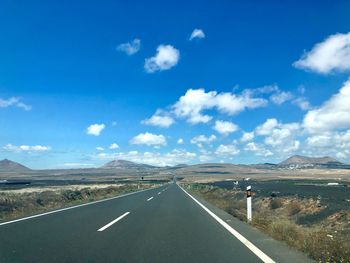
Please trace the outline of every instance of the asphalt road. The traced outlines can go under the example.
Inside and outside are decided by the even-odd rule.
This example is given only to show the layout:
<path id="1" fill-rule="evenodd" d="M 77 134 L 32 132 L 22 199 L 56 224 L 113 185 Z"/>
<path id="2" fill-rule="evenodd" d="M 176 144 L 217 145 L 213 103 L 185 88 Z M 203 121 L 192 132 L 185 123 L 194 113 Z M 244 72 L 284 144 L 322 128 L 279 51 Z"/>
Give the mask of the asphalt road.
<path id="1" fill-rule="evenodd" d="M 230 232 L 176 184 L 172 183 L 161 187 L 106 201 L 8 224 L 0 225 L 0 262 L 85 262 L 202 262 L 261 262 L 265 258 L 260 256 L 259 252 L 276 262 L 307 262 L 304 256 L 253 230 L 247 225 L 234 229 L 247 238 L 247 242 L 240 240 Z M 261 251 L 254 254 L 254 247 Z M 226 218 L 225 222 L 235 223 Z M 249 246 L 249 240 L 253 247 Z"/>

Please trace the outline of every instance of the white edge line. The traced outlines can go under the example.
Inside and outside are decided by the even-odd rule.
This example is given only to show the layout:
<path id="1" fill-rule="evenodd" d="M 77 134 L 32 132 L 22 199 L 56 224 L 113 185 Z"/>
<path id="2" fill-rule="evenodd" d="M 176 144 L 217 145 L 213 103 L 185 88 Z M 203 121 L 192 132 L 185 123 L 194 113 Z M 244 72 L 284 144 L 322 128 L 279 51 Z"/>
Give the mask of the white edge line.
<path id="1" fill-rule="evenodd" d="M 151 197 L 146 200 L 149 201 L 153 199 L 153 197 Z"/>
<path id="2" fill-rule="evenodd" d="M 275 263 L 275 261 L 273 260 L 263 252 L 247 239 L 224 221 L 212 212 L 206 207 L 191 195 L 179 185 L 178 186 L 191 198 L 202 208 L 219 223 L 227 230 L 233 235 L 241 242 L 258 257 L 264 262 L 269 263 Z"/>
<path id="3" fill-rule="evenodd" d="M 43 213 L 30 216 L 13 220 L 1 223 L 0 222 L 0 226 L 22 221 L 34 218 L 43 216 L 60 212 L 68 210 L 77 208 L 94 204 L 98 203 L 115 199 L 120 198 L 138 193 L 150 190 L 159 188 L 160 186 L 159 187 L 146 189 L 139 191 L 129 193 L 121 195 L 114 197 L 109 198 L 91 202 L 74 206 L 69 207 L 56 210 Z"/>
<path id="4" fill-rule="evenodd" d="M 120 220 L 129 214 L 131 212 L 127 212 L 117 218 L 106 225 L 97 230 L 98 232 L 102 232 L 103 231 Z"/>

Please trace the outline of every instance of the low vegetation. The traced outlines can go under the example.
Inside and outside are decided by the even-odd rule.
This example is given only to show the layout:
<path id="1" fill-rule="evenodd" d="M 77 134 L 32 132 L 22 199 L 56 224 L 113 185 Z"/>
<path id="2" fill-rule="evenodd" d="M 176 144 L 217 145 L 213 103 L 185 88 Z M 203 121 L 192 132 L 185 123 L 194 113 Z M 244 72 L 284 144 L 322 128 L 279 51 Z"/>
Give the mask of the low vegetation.
<path id="1" fill-rule="evenodd" d="M 147 184 L 133 184 L 113 185 L 102 188 L 97 188 L 89 187 L 83 188 L 79 187 L 68 189 L 66 188 L 41 191 L 27 191 L 21 192 L 8 190 L 0 192 L 0 221 L 12 219 L 35 214 L 69 206 L 85 203 L 102 199 L 116 196 L 127 193 L 152 187 L 155 185 L 151 184 Z"/>
<path id="2" fill-rule="evenodd" d="M 301 224 L 299 219 L 322 212 L 324 208 L 320 203 L 319 198 L 300 198 L 295 196 L 281 197 L 275 197 L 261 198 L 253 198 L 253 220 L 252 225 L 277 240 L 283 241 L 292 247 L 304 252 L 314 259 L 318 262 L 350 262 L 350 214 L 349 210 L 339 211 L 327 217 L 320 222 L 307 224 Z M 230 190 L 203 184 L 187 184 L 186 187 L 192 192 L 243 221 L 246 221 L 246 204 L 245 193 L 239 189 L 234 189 Z"/>

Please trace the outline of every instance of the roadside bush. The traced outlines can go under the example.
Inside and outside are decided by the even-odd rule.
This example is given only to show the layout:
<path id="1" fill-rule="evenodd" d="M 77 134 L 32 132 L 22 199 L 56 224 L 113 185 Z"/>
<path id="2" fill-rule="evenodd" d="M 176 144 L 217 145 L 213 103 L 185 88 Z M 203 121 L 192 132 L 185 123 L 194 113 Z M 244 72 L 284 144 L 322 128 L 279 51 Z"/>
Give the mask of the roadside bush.
<path id="1" fill-rule="evenodd" d="M 305 241 L 303 250 L 316 260 L 320 262 L 350 262 L 350 245 L 343 241 L 341 237 L 328 235 L 327 231 L 323 230 L 318 230 L 316 231 L 311 231 L 309 232 Z"/>
<path id="2" fill-rule="evenodd" d="M 274 200 L 273 198 L 270 202 L 270 208 L 273 209 L 277 209 L 281 207 L 282 207 L 283 204 L 281 200 L 276 198 Z"/>
<path id="3" fill-rule="evenodd" d="M 270 216 L 269 216 L 267 212 L 257 212 L 259 213 L 254 213 L 253 218 L 253 220 L 252 224 L 256 227 L 260 229 L 265 232 L 268 230 L 271 224 L 272 220 Z"/>
<path id="4" fill-rule="evenodd" d="M 301 211 L 301 207 L 300 203 L 297 202 L 297 201 L 293 201 L 291 202 L 286 206 L 287 214 L 290 216 L 292 216 L 300 212 Z"/>
<path id="5" fill-rule="evenodd" d="M 272 220 L 268 230 L 271 236 L 278 240 L 286 241 L 291 246 L 300 248 L 300 244 L 303 244 L 304 239 L 305 239 L 302 229 L 297 226 L 296 224 L 287 220 Z"/>

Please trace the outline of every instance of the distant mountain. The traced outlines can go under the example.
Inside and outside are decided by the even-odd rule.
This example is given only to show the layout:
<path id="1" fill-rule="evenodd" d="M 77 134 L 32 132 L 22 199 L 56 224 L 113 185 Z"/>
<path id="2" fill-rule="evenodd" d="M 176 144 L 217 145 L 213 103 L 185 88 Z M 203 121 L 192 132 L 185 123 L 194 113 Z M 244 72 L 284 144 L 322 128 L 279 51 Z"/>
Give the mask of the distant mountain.
<path id="1" fill-rule="evenodd" d="M 124 160 L 114 160 L 107 163 L 100 168 L 105 169 L 146 169 L 155 168 L 155 166 L 148 165 L 146 164 L 142 164 Z"/>
<path id="2" fill-rule="evenodd" d="M 29 168 L 16 162 L 6 159 L 0 161 L 0 172 L 27 172 L 32 170 Z"/>
<path id="3" fill-rule="evenodd" d="M 320 158 L 302 156 L 298 155 L 295 155 L 278 164 L 278 167 L 297 168 L 306 168 L 311 167 L 309 168 L 318 167 L 325 167 L 329 168 L 333 167 L 344 166 L 345 164 L 340 162 L 337 160 L 333 158 L 327 156 L 325 157 L 318 157 Z"/>

